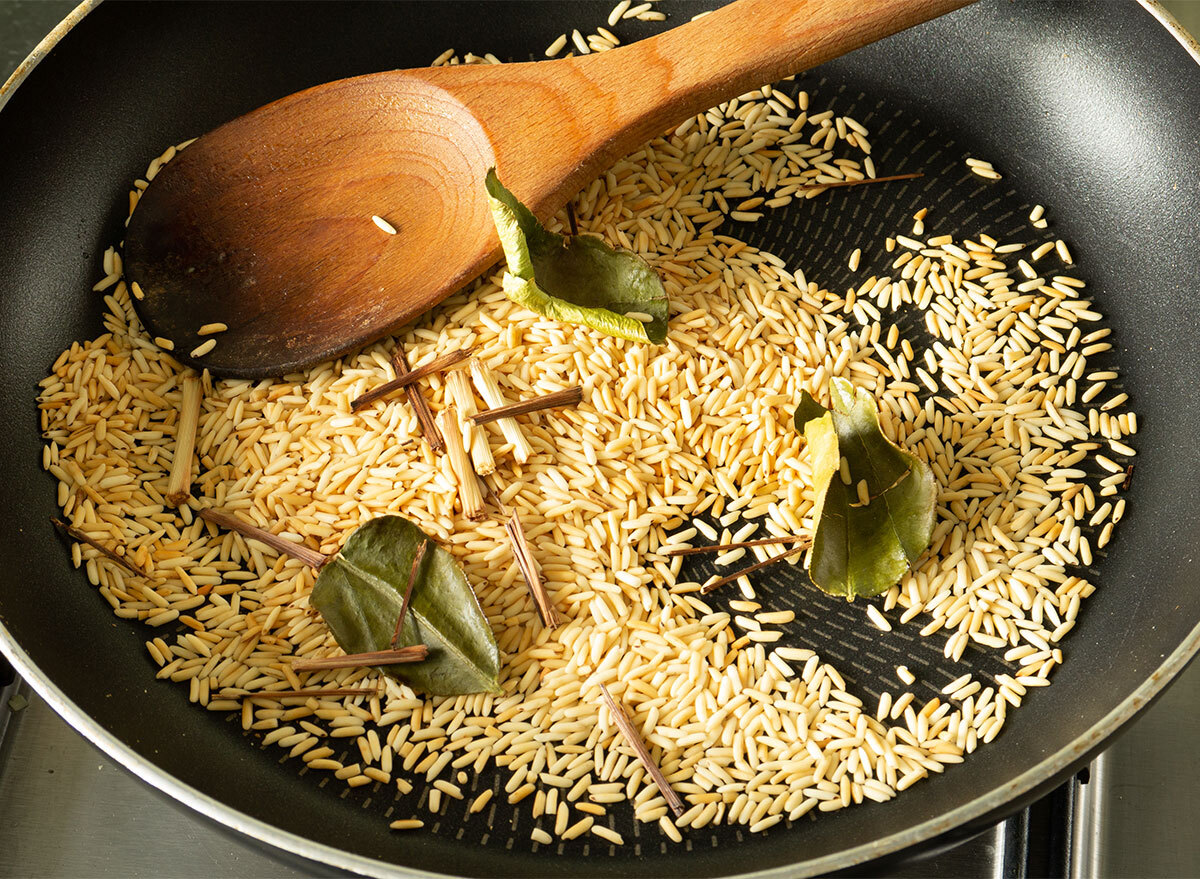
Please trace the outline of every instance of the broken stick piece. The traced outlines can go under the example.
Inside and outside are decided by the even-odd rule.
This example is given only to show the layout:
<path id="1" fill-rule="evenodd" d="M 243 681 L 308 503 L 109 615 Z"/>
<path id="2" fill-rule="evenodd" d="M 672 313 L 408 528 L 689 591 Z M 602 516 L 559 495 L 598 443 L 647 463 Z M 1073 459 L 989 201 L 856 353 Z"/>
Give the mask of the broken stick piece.
<path id="1" fill-rule="evenodd" d="M 483 514 L 483 500 L 476 474 L 463 446 L 462 435 L 455 406 L 451 406 L 439 413 L 438 424 L 446 445 L 446 451 L 458 483 L 458 492 L 464 516 L 472 520 L 477 519 Z"/>

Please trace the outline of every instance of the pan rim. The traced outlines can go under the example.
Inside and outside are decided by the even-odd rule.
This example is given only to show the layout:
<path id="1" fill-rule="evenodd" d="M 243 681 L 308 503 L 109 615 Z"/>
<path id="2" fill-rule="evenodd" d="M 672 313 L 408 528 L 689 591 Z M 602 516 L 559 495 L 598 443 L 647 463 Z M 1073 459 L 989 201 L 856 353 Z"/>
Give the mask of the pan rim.
<path id="1" fill-rule="evenodd" d="M 886 837 L 816 859 L 761 870 L 729 875 L 731 879 L 782 879 L 796 875 L 797 867 L 806 875 L 819 875 L 858 865 L 915 846 L 996 811 L 1072 765 L 1132 719 L 1171 683 L 1200 651 L 1200 621 L 1174 651 L 1170 653 L 1136 690 L 1069 744 L 1036 763 L 1007 784 L 942 815 Z M 82 736 L 138 778 L 202 815 L 268 846 L 355 873 L 380 877 L 412 877 L 441 875 L 367 857 L 307 839 L 231 807 L 167 773 L 109 732 L 78 706 L 38 668 L 0 620 L 0 651 L 47 704 Z M 33 70 L 83 18 L 98 7 L 104 0 L 82 0 L 30 53 L 0 88 L 0 111 Z M 1136 0 L 1181 46 L 1200 66 L 1200 45 L 1157 0 Z"/>
<path id="2" fill-rule="evenodd" d="M 33 49 L 0 87 L 0 110 L 2 110 L 12 95 L 33 70 L 58 43 L 71 30 L 90 12 L 104 0 L 83 0 L 66 15 Z"/>
<path id="3" fill-rule="evenodd" d="M 1200 40 L 1182 27 L 1176 18 L 1161 4 L 1160 0 L 1138 0 L 1141 6 L 1156 18 L 1159 22 L 1180 44 L 1192 57 L 1200 65 Z"/>

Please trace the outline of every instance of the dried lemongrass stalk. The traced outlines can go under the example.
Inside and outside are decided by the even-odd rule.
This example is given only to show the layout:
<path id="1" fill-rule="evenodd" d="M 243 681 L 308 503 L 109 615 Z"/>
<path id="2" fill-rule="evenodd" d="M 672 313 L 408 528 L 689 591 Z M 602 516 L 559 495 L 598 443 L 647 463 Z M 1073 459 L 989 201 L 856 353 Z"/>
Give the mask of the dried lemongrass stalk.
<path id="1" fill-rule="evenodd" d="M 176 446 L 165 495 L 166 502 L 174 506 L 180 506 L 190 498 L 192 458 L 195 444 L 202 393 L 201 380 L 195 376 L 185 376 L 182 381 L 182 399 L 179 417 L 176 428 Z"/>
<path id="2" fill-rule="evenodd" d="M 425 556 L 430 541 L 427 537 L 421 541 L 413 559 L 393 634 L 389 645 L 392 649 L 396 649 L 411 598 L 412 593 L 417 577 L 418 571 Z"/>
<path id="3" fill-rule="evenodd" d="M 765 538 L 719 545 L 692 547 L 684 547 L 665 550 L 664 555 L 671 557 L 699 554 L 731 551 L 736 549 L 787 543 L 801 543 L 806 547 L 811 545 L 811 539 L 808 535 Z"/>
<path id="4" fill-rule="evenodd" d="M 372 667 L 403 663 L 423 661 L 428 655 L 428 647 L 422 644 L 403 647 L 392 650 L 387 650 L 311 659 L 299 659 L 290 664 L 293 671 L 309 671 L 331 669 L 361 667 Z"/>
<path id="5" fill-rule="evenodd" d="M 602 682 L 600 688 L 605 703 L 617 727 L 633 749 L 666 800 L 668 805 L 677 818 L 684 814 L 684 805 L 677 792 L 672 789 L 658 766 L 654 762 L 643 740 L 622 708 L 611 695 Z"/>
<path id="6" fill-rule="evenodd" d="M 480 395 L 490 408 L 495 409 L 508 405 L 491 371 L 483 362 L 476 358 L 472 361 L 471 368 L 473 381 Z M 514 418 L 501 418 L 497 422 L 507 441 L 513 446 L 513 455 L 517 462 L 523 464 L 532 456 L 533 450 Z"/>
<path id="7" fill-rule="evenodd" d="M 732 574 L 707 584 L 702 587 L 700 591 L 703 595 L 709 593 L 722 586 L 735 581 L 739 578 L 781 561 L 807 550 L 810 544 L 806 542 L 790 549 L 785 552 L 754 564 Z"/>
<path id="8" fill-rule="evenodd" d="M 448 373 L 446 377 L 448 391 L 459 413 L 464 445 L 470 453 L 474 470 L 481 477 L 494 472 L 495 464 L 488 440 L 486 431 L 475 426 L 470 418 L 477 413 L 478 409 L 468 376 L 464 370 L 455 370 Z"/>
<path id="9" fill-rule="evenodd" d="M 522 574 L 527 584 L 544 626 L 553 629 L 560 624 L 561 620 L 542 582 L 540 573 L 529 549 L 518 513 L 514 510 L 505 524 L 505 530 L 509 537 L 512 546 L 512 550 Z"/>
<path id="10" fill-rule="evenodd" d="M 446 445 L 446 451 L 458 482 L 459 496 L 463 512 L 466 517 L 473 520 L 478 519 L 483 513 L 483 500 L 477 477 L 463 446 L 462 435 L 455 407 L 450 406 L 438 414 L 438 423 Z"/>
<path id="11" fill-rule="evenodd" d="M 133 560 L 122 555 L 113 549 L 88 536 L 85 532 L 55 517 L 50 517 L 51 523 L 57 528 L 71 538 L 93 548 L 129 572 L 147 579 L 153 579 L 147 571 L 135 564 Z"/>
<path id="12" fill-rule="evenodd" d="M 210 508 L 199 511 L 198 515 L 203 519 L 225 529 L 236 532 L 247 538 L 256 540 L 280 552 L 298 560 L 318 571 L 328 561 L 328 557 L 303 545 L 252 525 L 234 515 L 215 509 Z"/>
<path id="13" fill-rule="evenodd" d="M 404 389 L 410 404 L 415 411 L 421 431 L 434 451 L 443 449 L 444 443 L 436 425 L 428 405 L 418 386 L 414 384 L 408 384 Z M 398 378 L 406 376 L 410 371 L 407 358 L 402 343 L 398 342 L 393 355 L 392 362 L 394 370 Z"/>
<path id="14" fill-rule="evenodd" d="M 867 178 L 831 182 L 827 183 L 815 183 L 796 186 L 796 191 L 802 191 L 863 185 L 898 181 L 919 178 L 923 176 L 923 172 L 915 172 L 881 177 Z"/>
<path id="15" fill-rule="evenodd" d="M 518 416 L 548 409 L 577 405 L 582 399 L 582 386 L 575 387 L 552 392 L 497 408 L 490 408 L 469 418 L 477 425 L 480 425 L 505 418 Z"/>
<path id="16" fill-rule="evenodd" d="M 290 690 L 262 691 L 244 694 L 241 698 L 249 700 L 275 700 L 289 698 L 325 697 L 336 698 L 351 696 L 370 696 L 379 695 L 379 688 L 336 688 L 330 689 L 312 688 Z"/>
<path id="17" fill-rule="evenodd" d="M 401 375 L 391 381 L 370 390 L 351 402 L 351 411 L 357 412 L 379 399 L 393 392 L 404 388 L 429 375 L 449 369 L 470 357 L 471 349 L 463 349 L 440 357 L 411 371 Z"/>

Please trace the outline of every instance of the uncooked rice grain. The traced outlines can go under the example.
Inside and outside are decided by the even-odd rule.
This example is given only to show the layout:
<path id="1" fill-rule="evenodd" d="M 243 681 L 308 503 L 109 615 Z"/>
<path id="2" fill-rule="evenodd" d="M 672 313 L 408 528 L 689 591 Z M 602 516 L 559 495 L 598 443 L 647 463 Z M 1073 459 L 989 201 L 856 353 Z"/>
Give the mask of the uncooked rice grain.
<path id="1" fill-rule="evenodd" d="M 211 338 L 196 347 L 190 352 L 190 356 L 194 358 L 199 358 L 211 352 L 216 347 L 217 343 L 216 339 Z"/>
<path id="2" fill-rule="evenodd" d="M 378 228 L 390 235 L 397 235 L 397 230 L 393 224 L 380 216 L 376 215 L 372 215 L 371 219 Z"/>

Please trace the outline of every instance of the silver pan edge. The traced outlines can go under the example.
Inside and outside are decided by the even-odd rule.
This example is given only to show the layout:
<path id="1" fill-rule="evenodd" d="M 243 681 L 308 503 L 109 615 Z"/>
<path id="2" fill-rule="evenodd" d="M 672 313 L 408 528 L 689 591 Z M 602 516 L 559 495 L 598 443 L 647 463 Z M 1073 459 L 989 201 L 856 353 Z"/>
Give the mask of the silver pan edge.
<path id="1" fill-rule="evenodd" d="M 1142 711 L 1177 677 L 1200 650 L 1200 622 L 1185 639 L 1134 692 L 1069 745 L 1042 760 L 1005 785 L 958 808 L 909 829 L 832 855 L 784 867 L 739 874 L 739 879 L 783 879 L 787 877 L 820 875 L 867 862 L 923 843 L 993 813 L 1076 764 Z M 0 649 L 20 674 L 53 710 L 96 747 L 144 781 L 206 817 L 272 847 L 351 872 L 374 877 L 421 877 L 433 874 L 361 856 L 300 837 L 234 809 L 166 773 L 96 723 L 34 664 L 9 631 L 0 623 Z M 83 0 L 41 41 L 0 88 L 0 110 L 38 64 L 74 26 L 104 0 Z M 1200 64 L 1200 45 L 1157 0 L 1136 1 Z"/>

